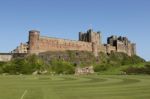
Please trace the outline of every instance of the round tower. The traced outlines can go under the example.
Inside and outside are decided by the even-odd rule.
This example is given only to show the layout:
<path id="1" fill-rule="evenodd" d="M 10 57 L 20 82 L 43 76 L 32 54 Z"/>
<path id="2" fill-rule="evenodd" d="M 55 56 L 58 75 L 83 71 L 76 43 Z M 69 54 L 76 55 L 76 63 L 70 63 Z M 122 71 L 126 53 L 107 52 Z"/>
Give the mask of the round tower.
<path id="1" fill-rule="evenodd" d="M 38 52 L 38 42 L 40 34 L 40 31 L 34 30 L 30 30 L 29 33 L 29 53 L 33 53 L 37 54 Z"/>

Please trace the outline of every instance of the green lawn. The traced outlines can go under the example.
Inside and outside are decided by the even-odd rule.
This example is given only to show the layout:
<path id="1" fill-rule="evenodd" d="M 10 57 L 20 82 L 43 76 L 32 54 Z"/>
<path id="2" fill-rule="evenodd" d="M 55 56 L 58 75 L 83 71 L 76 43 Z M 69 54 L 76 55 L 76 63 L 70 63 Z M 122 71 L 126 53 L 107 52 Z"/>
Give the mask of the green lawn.
<path id="1" fill-rule="evenodd" d="M 0 99 L 150 99 L 150 76 L 138 75 L 140 76 L 134 75 L 130 76 L 124 75 L 92 75 L 88 76 L 0 76 Z"/>

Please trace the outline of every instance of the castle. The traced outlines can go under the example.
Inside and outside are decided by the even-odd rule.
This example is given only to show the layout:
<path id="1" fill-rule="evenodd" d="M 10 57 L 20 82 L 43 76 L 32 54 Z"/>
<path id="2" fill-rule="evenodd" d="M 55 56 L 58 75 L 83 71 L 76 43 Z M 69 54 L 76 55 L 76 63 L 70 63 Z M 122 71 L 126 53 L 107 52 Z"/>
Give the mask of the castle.
<path id="1" fill-rule="evenodd" d="M 95 32 L 91 29 L 84 33 L 80 32 L 79 33 L 79 39 L 78 41 L 72 40 L 63 39 L 48 37 L 42 36 L 40 35 L 40 31 L 34 30 L 29 31 L 29 41 L 25 44 L 21 43 L 21 45 L 16 48 L 16 49 L 11 52 L 14 53 L 25 53 L 34 54 L 38 54 L 42 52 L 51 51 L 60 51 L 73 50 L 84 51 L 88 51 L 93 52 L 93 54 L 97 57 L 99 52 L 103 52 L 109 54 L 112 52 L 121 52 L 125 53 L 130 56 L 135 55 L 136 53 L 136 44 L 132 43 L 128 40 L 128 38 L 119 36 L 121 37 L 114 36 L 108 37 L 107 42 L 107 44 L 102 44 L 101 35 L 101 33 L 99 32 Z"/>

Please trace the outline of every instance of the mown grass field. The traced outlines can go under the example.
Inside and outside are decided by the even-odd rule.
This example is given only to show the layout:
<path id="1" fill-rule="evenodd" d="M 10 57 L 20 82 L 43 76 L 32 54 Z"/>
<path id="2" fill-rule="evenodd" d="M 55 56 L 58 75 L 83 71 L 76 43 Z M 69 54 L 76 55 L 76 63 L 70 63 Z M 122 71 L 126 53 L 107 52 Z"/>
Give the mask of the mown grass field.
<path id="1" fill-rule="evenodd" d="M 126 75 L 91 75 L 89 76 L 0 76 L 0 99 L 150 99 L 150 76 L 140 75 L 134 75 L 130 76 Z"/>

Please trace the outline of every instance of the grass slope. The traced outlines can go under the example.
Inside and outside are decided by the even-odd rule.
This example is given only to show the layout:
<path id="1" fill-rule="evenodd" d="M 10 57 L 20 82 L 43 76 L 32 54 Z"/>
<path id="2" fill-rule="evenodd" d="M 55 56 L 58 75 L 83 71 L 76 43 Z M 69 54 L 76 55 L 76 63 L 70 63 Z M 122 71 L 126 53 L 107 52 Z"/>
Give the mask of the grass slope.
<path id="1" fill-rule="evenodd" d="M 98 75 L 80 76 L 80 77 L 71 75 L 73 76 L 0 76 L 0 99 L 21 99 L 22 96 L 27 89 L 27 91 L 25 95 L 24 95 L 23 99 L 150 99 L 150 76 L 138 75 L 140 76 L 134 75 L 129 75 L 131 76 L 125 75 Z"/>
<path id="2" fill-rule="evenodd" d="M 94 71 L 99 73 L 106 74 L 123 74 L 124 69 L 128 68 L 134 65 L 135 67 L 144 66 L 145 62 L 145 60 L 135 55 L 131 56 L 131 57 L 124 53 L 113 52 L 110 54 L 102 53 L 100 52 L 98 57 L 95 57 L 92 52 L 76 51 L 65 51 L 63 52 L 48 52 L 42 53 L 37 56 L 38 55 L 27 55 L 26 57 L 22 58 L 15 58 L 13 59 L 9 62 L 0 62 L 0 74 L 6 73 L 11 74 L 31 74 L 36 71 L 47 71 L 48 74 L 54 73 L 57 74 L 74 74 L 75 70 L 76 67 L 78 66 L 83 67 L 92 66 L 94 67 Z"/>

